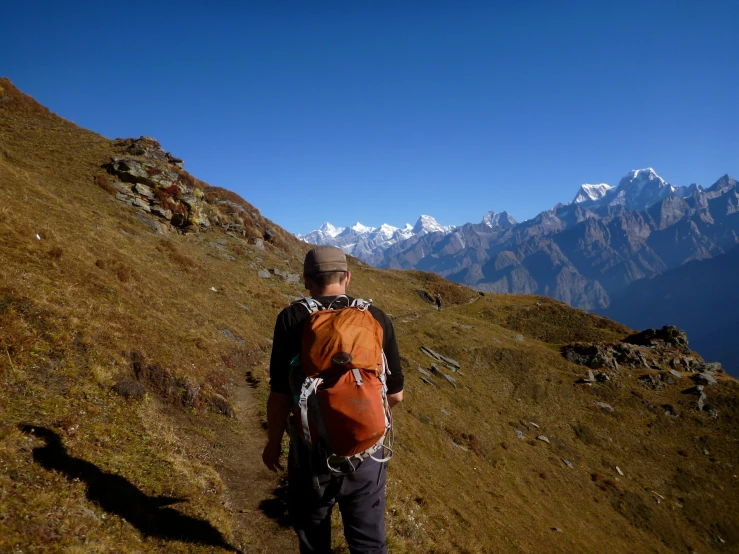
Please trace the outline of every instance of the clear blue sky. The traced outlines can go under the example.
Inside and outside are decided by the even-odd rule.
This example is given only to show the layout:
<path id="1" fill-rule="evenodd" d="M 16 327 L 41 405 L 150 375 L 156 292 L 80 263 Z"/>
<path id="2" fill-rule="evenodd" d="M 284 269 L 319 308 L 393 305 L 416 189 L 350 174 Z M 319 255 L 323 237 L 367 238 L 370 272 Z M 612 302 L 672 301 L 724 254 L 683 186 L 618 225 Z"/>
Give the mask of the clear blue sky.
<path id="1" fill-rule="evenodd" d="M 209 183 L 234 190 L 290 232 L 307 232 L 327 220 L 337 225 L 414 222 L 420 213 L 434 215 L 443 225 L 479 221 L 488 210 L 507 210 L 521 221 L 572 197 L 582 182 L 616 184 L 629 170 L 650 166 L 674 185 L 711 184 L 723 173 L 739 173 L 739 51 L 737 29 L 739 1 L 599 2 L 334 1 L 170 2 L 26 2 L 4 4 L 0 21 L 0 73 L 58 114 L 108 137 L 151 135 L 184 161 L 188 170 Z"/>

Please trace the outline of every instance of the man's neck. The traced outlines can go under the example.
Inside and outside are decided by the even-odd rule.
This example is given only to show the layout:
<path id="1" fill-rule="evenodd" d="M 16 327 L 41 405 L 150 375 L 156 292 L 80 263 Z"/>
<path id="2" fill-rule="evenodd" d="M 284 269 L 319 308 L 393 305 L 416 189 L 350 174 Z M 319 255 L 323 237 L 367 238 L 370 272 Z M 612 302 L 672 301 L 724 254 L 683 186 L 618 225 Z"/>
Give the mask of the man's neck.
<path id="1" fill-rule="evenodd" d="M 310 295 L 313 296 L 337 296 L 346 294 L 346 287 L 341 285 L 330 285 L 324 288 L 320 289 L 309 289 Z"/>

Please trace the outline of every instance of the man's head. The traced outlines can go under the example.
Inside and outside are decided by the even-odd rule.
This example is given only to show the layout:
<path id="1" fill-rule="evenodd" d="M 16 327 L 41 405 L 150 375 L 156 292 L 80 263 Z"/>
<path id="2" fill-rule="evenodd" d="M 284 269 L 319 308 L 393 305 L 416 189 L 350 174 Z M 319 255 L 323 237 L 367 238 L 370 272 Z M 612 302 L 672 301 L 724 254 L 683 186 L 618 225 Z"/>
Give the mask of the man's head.
<path id="1" fill-rule="evenodd" d="M 322 295 L 333 295 L 345 293 L 350 278 L 345 253 L 339 248 L 328 245 L 322 245 L 314 248 L 306 254 L 303 273 L 306 287 L 313 296 Z"/>

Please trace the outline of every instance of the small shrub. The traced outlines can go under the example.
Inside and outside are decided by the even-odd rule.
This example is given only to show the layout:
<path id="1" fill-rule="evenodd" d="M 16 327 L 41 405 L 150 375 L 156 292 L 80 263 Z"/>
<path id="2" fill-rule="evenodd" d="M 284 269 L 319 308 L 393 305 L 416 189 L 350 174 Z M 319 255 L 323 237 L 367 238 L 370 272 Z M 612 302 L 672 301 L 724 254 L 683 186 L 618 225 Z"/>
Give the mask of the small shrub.
<path id="1" fill-rule="evenodd" d="M 50 258 L 57 259 L 57 260 L 61 258 L 63 254 L 64 251 L 62 247 L 58 246 L 56 246 L 49 250 L 48 254 Z"/>
<path id="2" fill-rule="evenodd" d="M 599 443 L 597 434 L 584 424 L 574 424 L 572 428 L 577 438 L 581 440 L 584 443 L 591 446 L 598 445 Z"/>
<path id="3" fill-rule="evenodd" d="M 126 266 L 125 264 L 119 263 L 116 269 L 116 275 L 120 282 L 127 282 L 131 279 L 133 272 L 130 267 Z"/>
<path id="4" fill-rule="evenodd" d="M 95 184 L 102 189 L 112 195 L 115 195 L 117 191 L 110 183 L 109 179 L 103 175 L 99 175 L 94 178 Z"/>

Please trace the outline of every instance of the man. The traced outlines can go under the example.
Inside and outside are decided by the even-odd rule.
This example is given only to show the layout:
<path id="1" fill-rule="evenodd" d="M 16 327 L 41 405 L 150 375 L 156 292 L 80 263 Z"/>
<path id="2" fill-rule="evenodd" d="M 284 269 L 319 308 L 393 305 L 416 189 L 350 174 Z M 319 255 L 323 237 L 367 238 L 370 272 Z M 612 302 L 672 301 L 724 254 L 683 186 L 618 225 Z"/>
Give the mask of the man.
<path id="1" fill-rule="evenodd" d="M 441 311 L 442 309 L 442 298 L 440 293 L 437 293 L 435 299 L 435 303 L 438 311 Z"/>
<path id="2" fill-rule="evenodd" d="M 325 460 L 311 455 L 300 440 L 291 440 L 288 464 L 288 510 L 299 540 L 301 553 L 329 553 L 331 549 L 331 512 L 334 504 L 338 502 L 342 517 L 345 537 L 352 554 L 386 554 L 384 517 L 387 464 L 367 458 L 351 467 L 345 464 L 340 474 L 330 471 Z M 279 313 L 275 327 L 270 367 L 270 395 L 267 403 L 268 441 L 263 452 L 263 461 L 270 470 L 284 469 L 280 462 L 282 436 L 287 429 L 294 402 L 294 394 L 290 382 L 290 363 L 301 350 L 303 326 L 309 317 L 308 311 L 301 304 L 292 304 Z M 306 255 L 304 263 L 304 283 L 311 296 L 323 306 L 335 305 L 347 306 L 352 299 L 336 298 L 345 294 L 351 278 L 343 251 L 336 247 L 325 245 L 314 248 Z M 386 356 L 389 373 L 387 377 L 387 397 L 390 408 L 403 400 L 403 375 L 392 323 L 380 309 L 370 305 L 369 311 L 383 329 L 383 350 Z"/>

